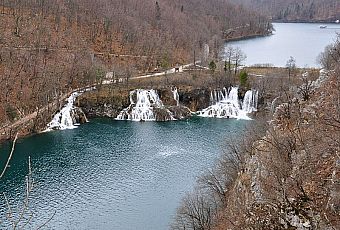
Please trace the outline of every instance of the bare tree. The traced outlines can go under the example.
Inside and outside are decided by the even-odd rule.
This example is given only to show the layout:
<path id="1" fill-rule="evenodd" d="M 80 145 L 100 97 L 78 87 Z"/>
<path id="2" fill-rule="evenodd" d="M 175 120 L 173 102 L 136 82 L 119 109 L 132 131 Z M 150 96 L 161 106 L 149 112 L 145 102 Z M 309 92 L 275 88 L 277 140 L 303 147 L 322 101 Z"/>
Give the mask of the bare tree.
<path id="1" fill-rule="evenodd" d="M 301 95 L 303 100 L 305 101 L 309 100 L 314 91 L 313 82 L 313 80 L 311 74 L 312 73 L 306 72 L 301 76 L 300 81 L 301 79 L 301 84 L 302 85 L 298 86 L 298 94 L 300 94 Z"/>
<path id="2" fill-rule="evenodd" d="M 29 156 L 28 161 L 28 173 L 25 178 L 26 179 L 25 190 L 25 194 L 24 199 L 21 205 L 13 205 L 10 200 L 7 196 L 5 192 L 2 193 L 4 203 L 7 209 L 7 212 L 5 217 L 5 221 L 0 222 L 3 226 L 7 226 L 10 229 L 16 230 L 17 229 L 23 229 L 31 223 L 34 217 L 30 207 L 30 203 L 31 195 L 34 186 L 34 182 L 31 163 L 31 159 Z M 16 134 L 14 141 L 13 140 L 11 151 L 4 168 L 0 176 L 0 180 L 1 180 L 6 171 L 6 170 L 14 152 L 15 148 L 16 141 L 19 134 Z M 47 225 L 53 218 L 56 213 L 55 211 L 48 219 L 41 224 L 35 227 L 34 229 L 40 229 Z M 15 206 L 18 209 L 14 209 Z"/>
<path id="3" fill-rule="evenodd" d="M 228 79 L 229 77 L 229 82 L 231 82 L 232 70 L 232 65 L 233 65 L 232 63 L 234 58 L 233 58 L 235 54 L 235 51 L 233 47 L 229 46 L 226 49 L 225 53 L 226 59 L 224 68 L 226 73 L 227 73 Z"/>
<path id="4" fill-rule="evenodd" d="M 244 60 L 245 62 L 246 57 L 245 53 L 238 47 L 236 47 L 234 51 L 234 55 L 233 59 L 234 63 L 234 69 L 235 67 L 234 72 L 235 76 L 236 76 L 238 69 L 242 64 Z"/>
<path id="5" fill-rule="evenodd" d="M 289 86 L 291 82 L 291 78 L 294 73 L 294 72 L 296 68 L 296 61 L 291 55 L 290 57 L 286 64 L 286 67 L 288 71 L 288 76 Z"/>
<path id="6" fill-rule="evenodd" d="M 178 209 L 177 213 L 177 217 L 175 223 L 171 227 L 171 229 L 176 230 L 208 230 L 212 229 L 213 217 L 215 215 L 215 211 L 209 200 L 206 195 L 199 193 L 191 194 L 186 196 L 183 201 L 182 206 Z"/>

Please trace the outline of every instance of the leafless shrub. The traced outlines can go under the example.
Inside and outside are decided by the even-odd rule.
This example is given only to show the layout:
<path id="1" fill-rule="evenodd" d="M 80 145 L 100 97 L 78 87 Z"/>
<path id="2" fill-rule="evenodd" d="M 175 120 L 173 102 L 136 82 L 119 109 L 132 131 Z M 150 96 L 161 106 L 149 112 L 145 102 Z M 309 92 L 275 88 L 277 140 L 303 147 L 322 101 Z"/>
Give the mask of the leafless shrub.
<path id="1" fill-rule="evenodd" d="M 313 82 L 311 78 L 309 73 L 307 72 L 301 76 L 301 80 L 302 84 L 299 86 L 298 87 L 298 91 L 297 93 L 301 95 L 303 100 L 305 101 L 309 100 L 314 91 Z"/>
<path id="2" fill-rule="evenodd" d="M 34 186 L 34 181 L 31 164 L 31 159 L 29 156 L 28 161 L 28 173 L 25 178 L 25 193 L 24 198 L 21 204 L 13 205 L 11 201 L 7 196 L 5 192 L 1 194 L 7 210 L 3 221 L 0 221 L 1 226 L 7 226 L 7 229 L 26 229 L 29 225 L 32 229 L 32 223 L 34 218 L 34 214 L 30 207 L 30 202 L 31 196 Z M 17 134 L 13 142 L 11 151 L 4 169 L 0 177 L 0 180 L 5 173 L 15 148 L 15 144 L 18 136 Z M 53 218 L 56 213 L 55 211 L 47 220 L 37 226 L 33 227 L 33 229 L 41 229 L 47 225 Z"/>
<path id="3" fill-rule="evenodd" d="M 264 134 L 266 126 L 264 120 L 248 128 L 245 135 L 237 138 L 233 137 L 229 137 L 225 142 L 224 151 L 221 157 L 216 163 L 213 169 L 207 170 L 198 180 L 194 193 L 188 195 L 183 200 L 180 207 L 177 212 L 172 229 L 211 229 L 218 219 L 225 218 L 222 214 L 225 208 L 234 205 L 229 203 L 230 199 L 230 193 L 234 188 L 236 179 L 245 169 L 245 156 L 250 155 L 253 149 L 253 142 L 257 140 Z M 231 222 L 232 221 L 227 218 L 227 221 Z"/>
<path id="4" fill-rule="evenodd" d="M 216 214 L 216 208 L 214 208 L 214 204 L 210 200 L 211 198 L 205 194 L 199 192 L 187 195 L 183 200 L 181 207 L 178 209 L 176 219 L 174 223 L 171 227 L 171 229 L 176 230 L 190 230 L 188 229 L 197 230 L 208 230 L 212 229 L 213 219 Z"/>

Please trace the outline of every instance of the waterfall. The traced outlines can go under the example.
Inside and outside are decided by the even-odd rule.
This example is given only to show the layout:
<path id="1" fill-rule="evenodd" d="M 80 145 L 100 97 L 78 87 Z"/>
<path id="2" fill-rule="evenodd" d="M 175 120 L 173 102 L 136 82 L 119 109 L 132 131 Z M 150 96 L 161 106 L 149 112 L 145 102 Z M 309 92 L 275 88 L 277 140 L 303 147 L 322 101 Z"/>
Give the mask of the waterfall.
<path id="1" fill-rule="evenodd" d="M 258 91 L 254 90 L 250 90 L 246 92 L 243 102 L 240 101 L 238 95 L 238 87 L 231 87 L 229 91 L 224 88 L 221 90 L 215 90 L 211 92 L 210 99 L 211 106 L 207 108 L 197 112 L 198 116 L 205 117 L 228 118 L 244 119 L 248 120 L 250 119 L 247 114 L 257 111 L 258 97 Z"/>
<path id="2" fill-rule="evenodd" d="M 246 112 L 247 113 L 251 113 L 257 111 L 258 97 L 258 91 L 254 90 L 251 90 L 247 91 L 244 97 L 242 105 L 242 110 Z"/>
<path id="3" fill-rule="evenodd" d="M 179 106 L 179 98 L 178 89 L 175 87 L 174 86 L 171 90 L 173 94 L 174 100 L 176 101 L 176 105 Z"/>
<path id="4" fill-rule="evenodd" d="M 72 129 L 76 127 L 75 124 L 76 122 L 74 118 L 74 110 L 73 112 L 74 106 L 73 106 L 75 99 L 81 94 L 77 92 L 75 92 L 71 94 L 71 96 L 67 99 L 67 103 L 61 110 L 61 111 L 56 114 L 55 115 L 52 120 L 47 126 L 47 131 L 58 129 L 62 130 L 67 129 Z"/>
<path id="5" fill-rule="evenodd" d="M 78 122 L 77 124 L 76 114 L 80 112 L 75 110 L 77 109 L 74 105 L 75 99 L 83 93 L 94 89 L 94 87 L 92 87 L 80 91 L 74 92 L 67 98 L 67 104 L 56 114 L 54 116 L 50 123 L 47 124 L 47 128 L 45 131 L 59 130 L 72 129 L 76 128 L 79 124 Z M 86 122 L 88 121 L 84 113 L 81 111 L 82 115 L 83 115 Z"/>
<path id="6" fill-rule="evenodd" d="M 223 88 L 223 90 L 215 90 L 211 91 L 210 99 L 210 103 L 211 105 L 215 104 L 220 101 L 226 100 L 228 97 L 228 93 L 226 88 Z"/>
<path id="7" fill-rule="evenodd" d="M 274 113 L 277 105 L 277 102 L 280 98 L 280 96 L 276 97 L 271 103 L 271 110 L 270 108 L 271 113 Z"/>
<path id="8" fill-rule="evenodd" d="M 152 89 L 151 90 L 137 89 L 130 92 L 130 106 L 122 110 L 115 120 L 121 120 L 144 121 L 168 120 L 175 120 L 172 115 L 172 114 L 169 110 L 165 108 L 156 91 Z"/>
<path id="9" fill-rule="evenodd" d="M 230 93 L 229 94 L 228 99 L 234 102 L 237 106 L 239 109 L 239 104 L 238 91 L 238 87 L 231 87 Z"/>

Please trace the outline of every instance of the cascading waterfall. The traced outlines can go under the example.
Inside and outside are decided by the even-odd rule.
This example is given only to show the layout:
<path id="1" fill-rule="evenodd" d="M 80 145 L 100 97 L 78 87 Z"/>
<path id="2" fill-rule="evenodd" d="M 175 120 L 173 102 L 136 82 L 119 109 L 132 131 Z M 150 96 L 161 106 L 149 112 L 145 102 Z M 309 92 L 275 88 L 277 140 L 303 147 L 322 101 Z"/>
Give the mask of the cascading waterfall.
<path id="1" fill-rule="evenodd" d="M 213 105 L 220 101 L 225 100 L 228 94 L 227 90 L 225 89 L 227 88 L 223 88 L 222 92 L 221 90 L 217 90 L 211 91 L 210 100 L 211 105 Z"/>
<path id="2" fill-rule="evenodd" d="M 47 131 L 59 129 L 60 130 L 68 129 L 72 129 L 76 127 L 75 124 L 76 122 L 74 118 L 74 113 L 73 108 L 74 108 L 73 104 L 76 99 L 80 94 L 81 93 L 75 92 L 71 94 L 71 96 L 67 99 L 67 103 L 61 110 L 61 111 L 56 114 L 55 115 L 52 120 L 47 126 Z"/>
<path id="3" fill-rule="evenodd" d="M 174 100 L 176 101 L 176 105 L 179 106 L 179 96 L 177 87 L 173 87 L 171 90 L 173 94 Z"/>
<path id="4" fill-rule="evenodd" d="M 94 87 L 91 87 L 81 91 L 73 92 L 67 100 L 67 104 L 56 114 L 54 116 L 51 122 L 47 124 L 47 128 L 45 131 L 59 130 L 72 129 L 76 128 L 79 124 L 78 122 L 77 124 L 76 113 L 76 108 L 74 105 L 75 99 L 83 93 L 94 89 Z M 83 111 L 82 113 L 87 123 L 87 121 L 88 121 Z"/>
<path id="5" fill-rule="evenodd" d="M 255 112 L 257 111 L 258 99 L 258 91 L 254 90 L 250 90 L 248 91 L 247 91 L 244 97 L 242 105 L 242 110 L 246 112 L 246 113 L 250 113 Z"/>
<path id="6" fill-rule="evenodd" d="M 152 89 L 151 90 L 137 89 L 130 92 L 130 106 L 122 110 L 118 116 L 117 116 L 116 120 L 120 120 L 143 121 L 157 121 L 157 115 L 155 110 L 163 111 L 162 115 L 164 120 L 175 120 L 169 110 L 165 109 L 163 104 L 158 95 L 156 91 Z M 136 102 L 133 100 L 136 99 Z"/>
<path id="7" fill-rule="evenodd" d="M 201 111 L 197 112 L 197 115 L 203 117 L 229 118 L 244 119 L 248 120 L 250 119 L 247 114 L 257 111 L 258 97 L 258 91 L 254 90 L 250 90 L 246 92 L 245 97 L 244 95 L 243 103 L 241 103 L 238 97 L 238 87 L 231 87 L 229 91 L 225 88 L 222 90 L 215 90 L 211 92 L 210 99 L 211 106 Z"/>

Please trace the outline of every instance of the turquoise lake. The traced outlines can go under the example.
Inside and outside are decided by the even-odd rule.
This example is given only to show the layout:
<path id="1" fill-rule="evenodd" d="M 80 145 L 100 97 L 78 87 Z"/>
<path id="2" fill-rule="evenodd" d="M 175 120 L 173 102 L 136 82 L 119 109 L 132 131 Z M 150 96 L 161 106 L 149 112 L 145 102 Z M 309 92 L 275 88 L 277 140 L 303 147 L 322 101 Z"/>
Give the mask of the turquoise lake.
<path id="1" fill-rule="evenodd" d="M 34 182 L 34 187 L 30 202 L 30 208 L 35 214 L 31 226 L 37 226 L 45 221 L 56 211 L 55 217 L 48 223 L 48 229 L 140 229 L 151 230 L 168 229 L 182 197 L 194 187 L 197 177 L 213 164 L 224 148 L 224 143 L 228 136 L 242 135 L 245 126 L 251 122 L 238 120 L 195 118 L 187 121 L 163 122 L 133 122 L 117 121 L 106 119 L 96 119 L 73 130 L 57 131 L 32 136 L 18 141 L 17 146 L 9 167 L 0 185 L 0 192 L 5 192 L 14 206 L 20 203 L 24 196 L 25 176 L 28 172 L 28 157 L 31 157 Z M 11 146 L 7 144 L 1 148 L 0 160 L 4 162 Z M 1 198 L 1 219 L 5 218 L 5 203 Z"/>

